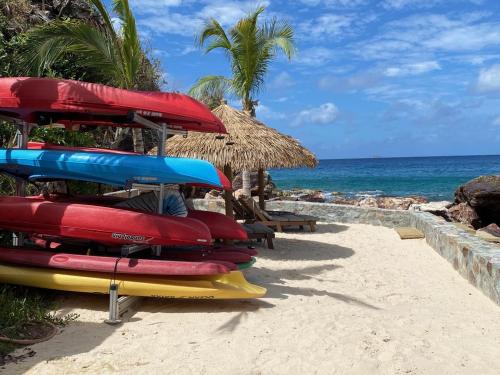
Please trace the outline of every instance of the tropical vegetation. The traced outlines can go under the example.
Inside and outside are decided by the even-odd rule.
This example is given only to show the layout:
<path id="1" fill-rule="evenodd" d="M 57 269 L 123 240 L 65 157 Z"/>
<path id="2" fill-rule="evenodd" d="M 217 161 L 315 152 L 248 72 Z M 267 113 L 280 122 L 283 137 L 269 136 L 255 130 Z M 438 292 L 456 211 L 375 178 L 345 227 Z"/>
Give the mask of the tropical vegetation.
<path id="1" fill-rule="evenodd" d="M 114 1 L 113 8 L 120 20 L 115 31 L 109 14 L 101 1 L 74 0 L 70 1 L 46 0 L 0 0 L 0 76 L 12 76 L 35 75 L 80 80 L 111 85 L 119 87 L 155 90 L 159 88 L 160 76 L 158 63 L 148 57 L 139 44 L 134 20 L 127 1 Z M 54 306 L 53 292 L 0 284 L 0 336 L 16 336 L 25 321 L 42 320 L 60 324 L 65 322 L 48 313 Z M 65 131 L 60 129 L 34 128 L 29 139 L 73 146 L 108 146 L 104 132 L 100 129 L 84 133 Z M 13 145 L 16 129 L 14 125 L 0 121 L 0 147 L 9 147 Z M 0 195 L 14 193 L 15 184 L 13 179 L 0 175 Z M 10 245 L 12 236 L 9 232 L 0 232 L 0 245 Z M 118 146 L 125 148 L 132 146 L 129 135 L 121 134 Z M 0 343 L 0 367 L 6 354 L 13 346 Z M 92 187 L 80 185 L 71 188 L 74 192 L 90 193 Z"/>
<path id="2" fill-rule="evenodd" d="M 41 75 L 45 72 L 50 72 L 52 68 L 62 56 L 70 55 L 77 56 L 83 65 L 99 72 L 109 80 L 108 84 L 125 89 L 151 90 L 158 90 L 158 70 L 150 63 L 141 45 L 134 17 L 128 0 L 113 0 L 113 11 L 116 15 L 118 22 L 114 23 L 102 0 L 89 0 L 100 17 L 101 23 L 91 23 L 80 20 L 60 20 L 31 29 L 28 34 L 28 42 L 23 56 L 26 66 L 30 72 Z M 144 144 L 141 129 L 133 129 L 135 152 L 145 153 Z M 115 145 L 119 144 L 127 129 L 119 128 Z"/>
<path id="3" fill-rule="evenodd" d="M 295 52 L 294 35 L 293 28 L 286 22 L 274 18 L 259 25 L 259 18 L 265 10 L 264 6 L 259 8 L 240 21 L 226 32 L 217 20 L 211 19 L 205 26 L 197 38 L 197 44 L 201 47 L 205 47 L 206 53 L 216 50 L 222 50 L 229 59 L 231 73 L 230 77 L 211 75 L 200 78 L 189 91 L 190 95 L 203 101 L 210 105 L 220 104 L 220 100 L 226 95 L 233 95 L 240 99 L 244 110 L 255 116 L 256 98 L 259 92 L 263 88 L 270 64 L 282 52 L 288 59 L 292 58 Z"/>

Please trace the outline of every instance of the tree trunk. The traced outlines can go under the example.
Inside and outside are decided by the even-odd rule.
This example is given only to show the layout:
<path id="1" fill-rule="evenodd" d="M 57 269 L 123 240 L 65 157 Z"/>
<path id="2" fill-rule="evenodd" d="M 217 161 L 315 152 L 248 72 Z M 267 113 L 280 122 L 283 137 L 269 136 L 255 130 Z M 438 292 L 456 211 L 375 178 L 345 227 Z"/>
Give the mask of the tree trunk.
<path id="1" fill-rule="evenodd" d="M 232 197 L 232 192 L 230 191 L 225 191 L 224 194 L 225 202 L 225 206 L 226 216 L 233 218 L 234 218 L 233 208 Z M 230 165 L 226 165 L 225 167 L 224 165 L 224 173 L 228 179 L 232 182 L 233 177 L 232 172 L 231 166 Z"/>
<path id="2" fill-rule="evenodd" d="M 246 196 L 251 197 L 251 181 L 250 172 L 246 170 L 245 170 L 243 171 L 242 172 L 242 186 L 243 194 Z M 243 100 L 243 110 L 248 114 L 253 117 L 255 117 L 255 105 L 254 101 L 250 100 L 252 99 L 248 97 L 244 99 Z"/>
<path id="3" fill-rule="evenodd" d="M 261 168 L 258 171 L 258 187 L 259 203 L 259 207 L 263 210 L 265 210 L 264 188 L 264 170 L 265 169 Z"/>
<path id="4" fill-rule="evenodd" d="M 251 197 L 251 175 L 249 171 L 242 171 L 242 186 L 243 194 L 248 197 Z"/>
<path id="5" fill-rule="evenodd" d="M 138 128 L 133 128 L 132 133 L 133 137 L 133 141 L 134 151 L 141 154 L 144 154 L 145 150 L 142 129 Z"/>

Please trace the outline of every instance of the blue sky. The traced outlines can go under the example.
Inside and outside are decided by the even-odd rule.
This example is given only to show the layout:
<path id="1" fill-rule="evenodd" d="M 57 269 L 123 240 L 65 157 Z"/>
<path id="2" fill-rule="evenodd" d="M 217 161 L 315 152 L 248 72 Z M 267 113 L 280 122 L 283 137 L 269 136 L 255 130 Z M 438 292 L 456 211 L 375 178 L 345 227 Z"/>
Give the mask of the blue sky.
<path id="1" fill-rule="evenodd" d="M 322 158 L 331 158 L 451 155 L 484 154 L 500 154 L 500 0 L 494 0 L 283 0 L 245 1 L 223 0 L 131 0 L 143 40 L 161 62 L 167 82 L 166 89 L 184 92 L 200 77 L 209 74 L 229 74 L 228 62 L 221 52 L 205 54 L 194 46 L 194 36 L 208 18 L 212 16 L 228 27 L 260 4 L 267 7 L 265 17 L 277 17 L 288 20 L 295 28 L 298 53 L 291 62 L 281 57 L 271 66 L 264 89 L 259 96 L 258 118 L 270 126 L 295 137 Z"/>

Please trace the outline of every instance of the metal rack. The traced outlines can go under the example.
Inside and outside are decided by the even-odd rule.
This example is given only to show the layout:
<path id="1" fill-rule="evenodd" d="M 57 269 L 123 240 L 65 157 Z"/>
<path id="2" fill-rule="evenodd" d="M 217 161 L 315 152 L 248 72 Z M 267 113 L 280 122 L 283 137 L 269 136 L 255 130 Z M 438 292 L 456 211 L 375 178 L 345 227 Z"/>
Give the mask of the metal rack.
<path id="1" fill-rule="evenodd" d="M 121 323 L 121 317 L 135 305 L 141 301 L 142 297 L 126 296 L 119 297 L 119 284 L 111 280 L 109 292 L 109 317 L 104 321 L 109 324 L 116 324 Z M 146 128 L 158 131 L 159 137 L 157 157 L 164 156 L 167 136 L 176 134 L 187 135 L 187 131 L 178 129 L 168 128 L 166 123 L 158 124 L 153 122 L 143 117 L 132 111 L 129 114 L 127 120 L 131 123 L 136 123 Z M 28 136 L 33 125 L 16 119 L 7 118 L 15 122 L 18 127 L 16 135 L 17 140 L 16 145 L 19 148 L 27 148 Z M 161 256 L 161 246 L 135 245 L 122 246 L 121 257 L 127 257 L 135 252 L 142 251 L 148 248 L 152 249 L 153 255 L 157 256 Z M 160 184 L 153 189 L 159 192 L 158 214 L 163 214 L 163 200 L 165 189 L 165 184 Z M 25 195 L 26 182 L 20 179 L 16 180 L 16 195 L 21 196 Z M 20 233 L 18 234 L 13 234 L 13 246 L 23 246 L 24 242 L 24 235 Z"/>

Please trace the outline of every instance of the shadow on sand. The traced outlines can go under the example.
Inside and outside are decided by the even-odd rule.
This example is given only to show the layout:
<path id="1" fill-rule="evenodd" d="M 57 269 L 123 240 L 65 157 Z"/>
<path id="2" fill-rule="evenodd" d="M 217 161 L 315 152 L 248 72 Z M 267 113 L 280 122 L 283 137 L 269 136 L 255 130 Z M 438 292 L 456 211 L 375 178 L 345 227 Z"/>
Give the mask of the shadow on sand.
<path id="1" fill-rule="evenodd" d="M 264 248 L 259 248 L 259 257 L 272 260 L 309 261 L 322 261 L 326 263 L 298 268 L 291 267 L 277 270 L 259 266 L 258 262 L 247 274 L 249 280 L 267 288 L 266 298 L 273 298 L 284 299 L 291 295 L 306 296 L 327 296 L 349 304 L 371 309 L 378 309 L 377 307 L 351 296 L 326 290 L 312 288 L 291 286 L 289 281 L 302 281 L 313 279 L 323 282 L 336 283 L 333 279 L 325 279 L 321 274 L 343 267 L 330 262 L 338 259 L 349 258 L 355 254 L 353 249 L 329 243 L 309 240 L 296 237 L 292 239 L 286 238 L 279 238 L 276 242 L 276 249 L 272 250 Z M 316 234 L 329 233 L 339 233 L 348 229 L 347 225 L 331 224 L 318 224 Z M 308 232 L 294 232 L 295 235 Z"/>
<path id="2" fill-rule="evenodd" d="M 259 258 L 272 260 L 315 261 L 320 263 L 299 268 L 290 266 L 284 269 L 274 269 L 267 267 L 261 267 L 258 262 L 255 267 L 245 272 L 247 279 L 251 282 L 267 288 L 266 300 L 240 300 L 216 301 L 194 300 L 166 300 L 144 299 L 138 307 L 141 313 L 180 313 L 184 314 L 197 313 L 237 312 L 235 315 L 215 329 L 215 333 L 231 333 L 253 313 L 261 309 L 274 308 L 273 299 L 285 299 L 291 296 L 325 296 L 348 304 L 370 309 L 378 308 L 355 297 L 332 291 L 291 285 L 290 281 L 305 281 L 313 279 L 324 282 L 326 289 L 337 281 L 325 278 L 324 273 L 343 267 L 330 262 L 352 256 L 356 253 L 351 249 L 337 245 L 297 238 L 293 239 L 277 238 L 275 250 L 259 248 Z M 19 364 L 11 364 L 0 371 L 11 374 L 23 374 L 38 363 L 88 352 L 102 343 L 121 326 L 110 326 L 100 322 L 73 322 L 50 342 L 32 346 L 37 353 L 34 357 L 23 359 Z M 58 315 L 63 316 L 81 309 L 95 311 L 98 316 L 105 318 L 108 307 L 108 296 L 71 293 L 65 293 L 60 295 L 60 311 Z M 317 233 L 337 233 L 347 230 L 347 226 L 331 224 L 319 225 Z M 168 315 L 164 315 L 166 320 L 151 322 L 150 326 L 169 325 Z M 124 316 L 125 323 L 141 320 L 132 313 Z M 55 354 L 48 354 L 47 347 L 51 348 L 50 352 Z"/>

